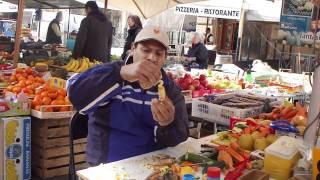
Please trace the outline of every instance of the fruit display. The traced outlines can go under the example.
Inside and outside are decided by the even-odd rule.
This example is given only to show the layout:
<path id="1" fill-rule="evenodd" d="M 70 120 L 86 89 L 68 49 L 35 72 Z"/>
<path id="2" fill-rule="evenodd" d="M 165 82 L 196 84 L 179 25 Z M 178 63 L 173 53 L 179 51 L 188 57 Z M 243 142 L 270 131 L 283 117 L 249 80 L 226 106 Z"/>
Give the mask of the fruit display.
<path id="1" fill-rule="evenodd" d="M 7 91 L 12 92 L 16 94 L 23 92 L 29 96 L 33 96 L 35 94 L 36 88 L 40 87 L 41 86 L 45 83 L 45 80 L 35 71 L 31 68 L 29 67 L 24 69 L 18 68 L 15 71 L 11 76 L 9 80 L 9 84 L 6 89 Z"/>
<path id="2" fill-rule="evenodd" d="M 217 134 L 218 136 L 219 137 L 211 141 L 215 144 L 228 146 L 232 143 L 237 142 L 241 148 L 249 151 L 258 150 L 263 150 L 269 145 L 273 143 L 276 139 L 275 134 L 274 136 L 274 131 L 270 126 L 271 121 L 266 120 L 264 121 L 257 121 L 251 118 L 244 119 L 246 120 L 235 122 L 230 131 L 224 131 Z"/>
<path id="3" fill-rule="evenodd" d="M 176 79 L 176 83 L 183 89 L 181 90 L 192 90 L 190 91 L 199 90 L 208 90 L 215 89 L 210 85 L 209 84 L 207 78 L 205 75 L 200 75 L 199 78 L 191 78 L 193 77 L 189 74 L 185 74 L 183 78 L 180 78 Z"/>
<path id="4" fill-rule="evenodd" d="M 80 59 L 71 59 L 69 63 L 67 65 L 63 66 L 64 69 L 70 72 L 80 73 L 85 71 L 97 65 L 101 64 L 102 63 L 97 61 L 91 62 L 90 62 L 88 58 L 84 58 Z"/>
<path id="5" fill-rule="evenodd" d="M 288 122 L 292 125 L 296 127 L 300 134 L 301 135 L 303 135 L 305 129 L 307 124 L 307 108 L 302 106 L 300 103 L 296 103 L 295 106 L 288 104 L 290 105 L 282 105 L 273 109 L 272 112 L 268 113 L 263 113 L 258 116 L 258 120 L 262 120 L 260 119 L 267 120 L 275 121 L 278 120 L 284 120 Z"/>
<path id="6" fill-rule="evenodd" d="M 276 100 L 277 99 L 273 98 L 259 96 L 252 94 L 251 94 L 231 93 L 230 94 L 218 95 L 208 95 L 201 98 L 199 99 L 202 101 L 223 106 L 241 109 L 263 106 L 264 105 L 271 102 L 275 102 Z"/>
<path id="7" fill-rule="evenodd" d="M 59 112 L 70 111 L 70 108 L 71 104 L 67 97 L 67 93 L 65 89 L 59 88 L 50 87 L 47 83 L 45 85 L 38 89 L 33 100 L 32 101 L 32 109 L 39 111 L 50 112 Z"/>

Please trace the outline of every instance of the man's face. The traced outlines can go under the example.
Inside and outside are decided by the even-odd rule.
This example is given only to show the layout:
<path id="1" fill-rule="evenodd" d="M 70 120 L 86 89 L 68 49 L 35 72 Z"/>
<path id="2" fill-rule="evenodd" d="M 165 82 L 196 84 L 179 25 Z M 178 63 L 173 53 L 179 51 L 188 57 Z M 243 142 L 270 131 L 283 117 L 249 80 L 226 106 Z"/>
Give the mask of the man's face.
<path id="1" fill-rule="evenodd" d="M 91 11 L 92 10 L 88 7 L 84 9 L 86 10 L 85 11 L 86 15 L 88 15 Z"/>
<path id="2" fill-rule="evenodd" d="M 137 62 L 143 60 L 147 60 L 152 62 L 158 66 L 161 67 L 164 65 L 166 58 L 166 51 L 162 44 L 159 43 L 159 42 L 152 40 L 148 40 L 150 41 L 145 41 L 137 44 L 137 46 L 132 45 L 133 61 L 133 62 Z"/>

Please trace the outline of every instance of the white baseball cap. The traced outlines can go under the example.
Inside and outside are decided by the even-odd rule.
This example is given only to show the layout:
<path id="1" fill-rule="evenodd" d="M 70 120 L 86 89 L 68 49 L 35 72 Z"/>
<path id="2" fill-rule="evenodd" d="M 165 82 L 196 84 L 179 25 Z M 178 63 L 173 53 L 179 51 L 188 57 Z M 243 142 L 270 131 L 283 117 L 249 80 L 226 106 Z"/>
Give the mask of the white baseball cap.
<path id="1" fill-rule="evenodd" d="M 166 32 L 157 27 L 146 27 L 142 29 L 141 30 L 138 34 L 135 39 L 134 44 L 144 41 L 151 40 L 155 40 L 162 44 L 167 50 L 169 47 L 169 40 L 168 36 Z"/>

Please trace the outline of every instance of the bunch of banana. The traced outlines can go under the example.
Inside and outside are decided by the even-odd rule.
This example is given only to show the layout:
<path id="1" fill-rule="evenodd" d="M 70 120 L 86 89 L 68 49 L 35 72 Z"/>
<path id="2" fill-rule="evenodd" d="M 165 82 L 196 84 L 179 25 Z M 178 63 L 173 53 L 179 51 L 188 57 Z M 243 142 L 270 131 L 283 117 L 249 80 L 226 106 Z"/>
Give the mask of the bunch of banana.
<path id="1" fill-rule="evenodd" d="M 85 58 L 84 58 L 80 60 L 80 66 L 73 72 L 79 73 L 83 72 L 89 69 L 90 67 L 89 63 L 90 63 L 89 59 Z"/>
<path id="2" fill-rule="evenodd" d="M 67 65 L 63 66 L 64 69 L 68 71 L 72 71 L 72 72 L 78 69 L 80 64 L 78 60 L 72 59 L 71 59 L 69 63 Z"/>
<path id="3" fill-rule="evenodd" d="M 67 70 L 67 71 L 79 73 L 83 72 L 97 65 L 102 64 L 101 62 L 95 60 L 92 62 L 87 58 L 84 58 L 80 59 L 76 59 L 78 60 L 72 59 L 71 59 L 69 63 L 66 65 L 62 67 Z"/>

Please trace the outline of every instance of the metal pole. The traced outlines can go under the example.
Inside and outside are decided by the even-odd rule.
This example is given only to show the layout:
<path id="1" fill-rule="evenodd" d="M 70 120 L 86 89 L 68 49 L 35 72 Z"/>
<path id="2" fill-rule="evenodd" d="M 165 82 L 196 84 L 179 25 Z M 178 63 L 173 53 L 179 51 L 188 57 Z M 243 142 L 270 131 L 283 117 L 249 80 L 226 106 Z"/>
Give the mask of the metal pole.
<path id="1" fill-rule="evenodd" d="M 108 0 L 105 0 L 104 13 L 107 14 Z"/>
<path id="2" fill-rule="evenodd" d="M 317 12 L 315 21 L 316 21 L 315 29 L 314 34 L 314 39 L 313 50 L 313 54 L 316 55 L 316 47 L 315 47 L 317 36 L 318 26 L 319 16 L 320 6 L 318 6 L 320 5 L 316 6 Z"/>
<path id="3" fill-rule="evenodd" d="M 311 148 L 315 146 L 318 139 L 317 129 L 319 122 L 319 117 L 317 120 L 316 118 L 319 113 L 320 109 L 320 90 L 319 92 L 320 86 L 320 67 L 319 67 L 315 69 L 312 88 L 311 101 L 309 107 L 310 107 L 308 115 L 308 123 L 307 121 L 308 126 L 310 125 L 310 128 L 305 132 L 304 141 L 307 146 Z M 318 29 L 319 8 L 320 7 L 318 4 L 317 7 L 317 13 L 316 26 L 315 31 L 319 30 Z M 314 122 L 311 121 L 316 121 L 313 123 L 315 124 L 311 125 L 310 124 Z M 314 45 L 314 54 L 315 52 L 315 44 Z M 314 38 L 314 43 L 315 43 L 315 39 Z"/>
<path id="4" fill-rule="evenodd" d="M 39 23 L 38 26 L 38 40 L 40 40 L 41 26 L 41 18 L 38 23 Z"/>
<path id="5" fill-rule="evenodd" d="M 238 34 L 237 42 L 236 53 L 236 61 L 241 61 L 241 55 L 242 41 L 242 37 L 243 33 L 244 25 L 246 10 L 245 11 L 243 7 L 241 10 L 240 23 L 239 21 Z"/>
<path id="6" fill-rule="evenodd" d="M 22 26 L 23 14 L 24 4 L 24 0 L 19 0 L 18 8 L 18 12 L 17 25 L 15 39 L 14 53 L 13 58 L 13 63 L 14 67 L 17 67 L 18 62 L 20 53 L 21 34 Z"/>
<path id="7" fill-rule="evenodd" d="M 69 12 L 68 18 L 68 22 L 67 35 L 67 39 L 69 39 L 70 33 L 70 18 L 71 10 L 70 8 L 68 12 Z"/>

